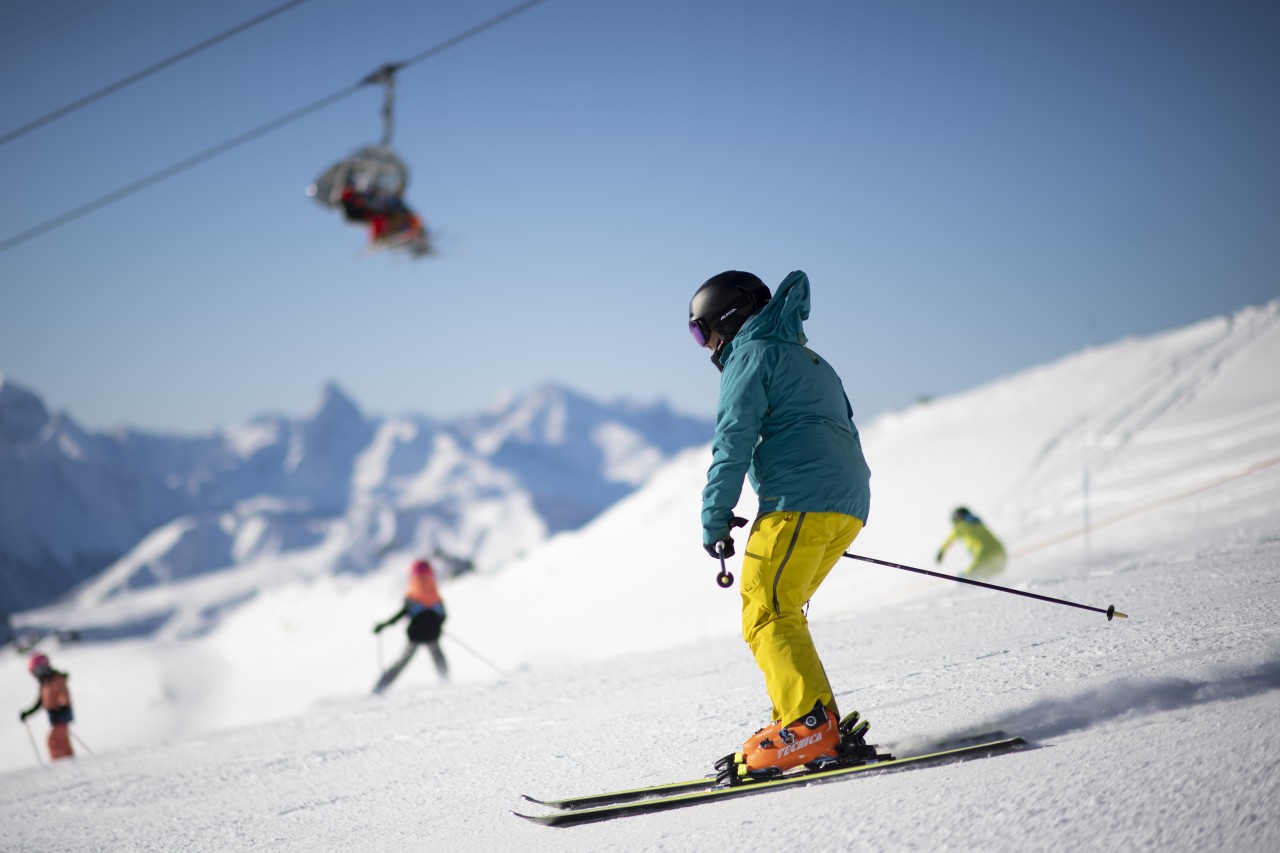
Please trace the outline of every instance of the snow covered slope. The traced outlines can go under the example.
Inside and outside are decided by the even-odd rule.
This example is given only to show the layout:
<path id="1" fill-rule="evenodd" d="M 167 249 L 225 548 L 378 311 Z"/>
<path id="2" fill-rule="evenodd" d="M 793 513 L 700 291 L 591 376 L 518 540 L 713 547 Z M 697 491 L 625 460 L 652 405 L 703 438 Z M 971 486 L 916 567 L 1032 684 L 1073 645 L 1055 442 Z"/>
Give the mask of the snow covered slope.
<path id="1" fill-rule="evenodd" d="M 953 397 L 861 425 L 874 480 L 872 518 L 854 552 L 929 567 L 954 503 L 967 503 L 1004 537 L 1014 557 L 1000 583 L 1131 614 L 1125 621 L 846 560 L 815 598 L 809 617 L 842 706 L 863 711 L 880 743 L 902 745 L 968 729 L 1001 726 L 1033 737 L 1043 748 L 1011 756 L 736 800 L 704 808 L 556 832 L 507 817 L 521 793 L 566 794 L 698 775 L 760 725 L 767 710 L 757 671 L 737 638 L 737 595 L 714 586 L 715 565 L 698 547 L 697 506 L 707 449 L 686 451 L 586 527 L 554 538 L 497 573 L 456 578 L 443 585 L 450 612 L 445 648 L 457 672 L 452 686 L 438 686 L 428 664 L 416 662 L 386 698 L 367 698 L 379 658 L 399 650 L 400 637 L 375 640 L 368 628 L 395 608 L 407 554 L 388 555 L 370 575 L 307 573 L 307 561 L 263 559 L 280 583 L 243 587 L 244 602 L 224 612 L 181 605 L 186 629 L 119 639 L 103 639 L 48 649 L 72 677 L 80 734 L 98 755 L 41 771 L 23 731 L 0 728 L 0 813 L 15 849 L 196 848 L 317 849 L 435 846 L 451 850 L 705 850 L 733 839 L 771 849 L 1055 849 L 1111 847 L 1276 850 L 1280 744 L 1273 716 L 1280 677 L 1280 385 L 1280 302 L 1161 335 L 1093 349 Z M 123 602 L 180 589 L 187 600 L 225 600 L 241 569 L 119 597 L 118 625 L 129 620 Z M 35 686 L 8 651 L 0 659 L 5 694 L 24 704 Z M 72 626 L 83 613 L 52 608 L 22 618 Z M 326 538 L 312 556 L 340 553 L 346 543 Z"/>

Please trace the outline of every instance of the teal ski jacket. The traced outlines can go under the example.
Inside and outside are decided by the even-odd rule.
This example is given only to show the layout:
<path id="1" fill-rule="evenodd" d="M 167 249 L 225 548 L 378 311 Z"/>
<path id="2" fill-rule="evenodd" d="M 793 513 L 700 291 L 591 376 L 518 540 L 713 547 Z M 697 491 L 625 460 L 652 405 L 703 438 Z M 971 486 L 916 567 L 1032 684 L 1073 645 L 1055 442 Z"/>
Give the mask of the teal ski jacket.
<path id="1" fill-rule="evenodd" d="M 810 315 L 810 287 L 806 273 L 795 270 L 782 283 L 769 303 L 747 321 L 721 354 L 722 374 L 712 461 L 703 493 L 702 520 L 704 545 L 726 539 L 746 475 L 759 498 L 759 514 L 778 511 L 838 512 L 867 521 L 870 500 L 869 473 L 849 402 L 840 379 L 832 367 L 808 347 L 802 324 Z"/>

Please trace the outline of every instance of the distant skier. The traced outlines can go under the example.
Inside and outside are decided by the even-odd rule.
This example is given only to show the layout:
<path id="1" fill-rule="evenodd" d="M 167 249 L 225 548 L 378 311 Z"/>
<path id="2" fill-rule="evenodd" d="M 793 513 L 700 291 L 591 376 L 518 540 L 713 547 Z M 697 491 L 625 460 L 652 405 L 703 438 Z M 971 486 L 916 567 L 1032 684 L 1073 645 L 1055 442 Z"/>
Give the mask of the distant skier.
<path id="1" fill-rule="evenodd" d="M 380 693 L 387 689 L 400 674 L 416 652 L 419 645 L 425 645 L 430 653 L 441 681 L 448 681 L 448 664 L 439 644 L 446 613 L 431 565 L 426 560 L 418 559 L 411 567 L 403 605 L 400 611 L 387 620 L 375 626 L 373 633 L 377 634 L 407 616 L 410 620 L 407 629 L 408 644 L 402 656 L 385 671 L 375 686 L 374 693 Z"/>
<path id="2" fill-rule="evenodd" d="M 722 373 L 712 460 L 702 495 L 703 546 L 712 557 L 733 555 L 732 529 L 748 522 L 733 515 L 746 475 L 759 496 L 759 512 L 750 530 L 741 571 L 742 632 L 763 675 L 772 707 L 772 723 L 745 741 L 730 770 L 738 775 L 769 768 L 785 769 L 838 756 L 842 739 L 834 693 L 814 645 L 803 608 L 865 524 L 870 506 L 869 472 L 841 379 L 827 362 L 807 347 L 802 323 L 810 314 L 810 284 L 804 272 L 794 271 L 781 283 L 775 297 L 755 274 L 729 270 L 704 282 L 690 302 L 689 329 L 696 343 L 712 351 L 711 360 Z"/>
<path id="3" fill-rule="evenodd" d="M 74 757 L 70 737 L 69 724 L 74 720 L 67 682 L 68 674 L 53 669 L 47 656 L 37 652 L 30 658 L 28 666 L 31 673 L 39 682 L 39 692 L 36 702 L 31 708 L 20 712 L 20 721 L 25 723 L 28 717 L 34 714 L 42 707 L 47 711 L 51 728 L 47 742 L 51 759 L 56 760 Z"/>
<path id="4" fill-rule="evenodd" d="M 941 563 L 949 546 L 958 539 L 963 542 L 972 559 L 971 564 L 961 572 L 961 576 L 974 579 L 988 578 L 997 575 L 1006 568 L 1007 558 L 1004 547 L 979 518 L 962 505 L 954 510 L 951 517 L 953 527 L 952 532 L 940 548 L 936 556 L 936 562 Z"/>

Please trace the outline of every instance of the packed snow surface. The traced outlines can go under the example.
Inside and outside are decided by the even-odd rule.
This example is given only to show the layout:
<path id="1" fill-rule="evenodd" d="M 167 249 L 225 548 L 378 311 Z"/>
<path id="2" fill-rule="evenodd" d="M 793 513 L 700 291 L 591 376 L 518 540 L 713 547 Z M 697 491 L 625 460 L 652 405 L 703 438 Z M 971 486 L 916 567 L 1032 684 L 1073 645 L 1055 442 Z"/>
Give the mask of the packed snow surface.
<path id="1" fill-rule="evenodd" d="M 1000 728 L 1028 737 L 1036 748 L 980 760 L 862 777 L 568 829 L 538 827 L 509 814 L 538 808 L 518 795 L 567 795 L 698 777 L 767 720 L 761 679 L 737 633 L 738 595 L 715 587 L 716 565 L 699 549 L 698 500 L 707 448 L 685 452 L 584 529 L 555 537 L 498 573 L 454 578 L 443 585 L 450 614 L 444 646 L 456 676 L 442 686 L 423 655 L 384 697 L 368 696 L 379 665 L 399 653 L 403 635 L 369 630 L 395 610 L 409 554 L 389 553 L 376 573 L 359 576 L 310 569 L 343 543 L 327 540 L 283 560 L 151 587 L 112 599 L 19 615 L 47 627 L 96 626 L 86 641 L 43 647 L 71 677 L 81 758 L 38 767 L 36 744 L 20 724 L 0 730 L 3 848 L 15 850 L 581 850 L 842 849 L 995 850 L 1130 849 L 1272 851 L 1280 849 L 1280 621 L 1280 302 L 1157 336 L 1095 348 L 959 395 L 860 424 L 873 476 L 872 518 L 852 552 L 929 569 L 958 502 L 980 514 L 1011 550 L 1010 567 L 995 583 L 1130 615 L 1125 619 L 845 560 L 814 599 L 808 618 L 843 710 L 858 709 L 872 722 L 871 740 L 899 751 L 949 735 Z M 14 712 L 34 700 L 35 684 L 12 649 L 0 656 L 0 680 Z M 136 621 L 159 612 L 182 614 L 148 633 Z M 962 553 L 950 553 L 941 570 L 962 569 Z M 48 726 L 35 716 L 28 731 L 41 741 Z M 857 378 L 845 376 L 856 410 Z"/>

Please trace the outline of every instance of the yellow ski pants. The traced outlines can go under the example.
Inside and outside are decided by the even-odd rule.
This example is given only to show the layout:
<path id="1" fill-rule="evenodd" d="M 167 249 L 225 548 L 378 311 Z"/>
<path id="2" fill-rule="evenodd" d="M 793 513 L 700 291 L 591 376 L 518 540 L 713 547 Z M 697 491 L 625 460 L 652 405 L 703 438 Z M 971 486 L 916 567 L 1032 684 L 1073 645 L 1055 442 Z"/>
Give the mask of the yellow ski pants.
<path id="1" fill-rule="evenodd" d="M 812 640 L 803 607 L 864 526 L 861 520 L 848 515 L 826 512 L 773 512 L 758 516 L 751 529 L 741 573 L 741 584 L 743 636 L 761 670 L 772 705 L 772 719 L 787 724 L 804 716 L 819 701 L 838 714 L 831 687 Z"/>

